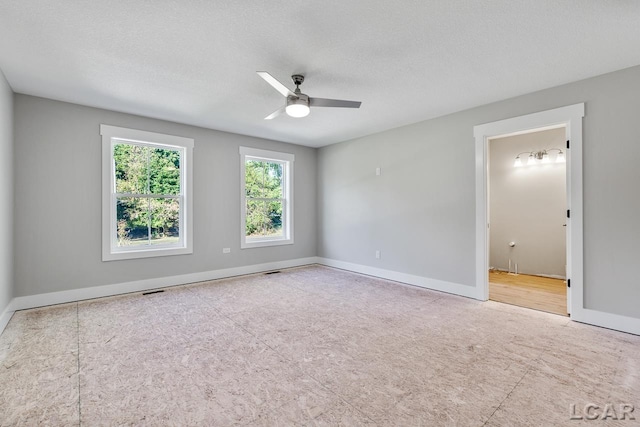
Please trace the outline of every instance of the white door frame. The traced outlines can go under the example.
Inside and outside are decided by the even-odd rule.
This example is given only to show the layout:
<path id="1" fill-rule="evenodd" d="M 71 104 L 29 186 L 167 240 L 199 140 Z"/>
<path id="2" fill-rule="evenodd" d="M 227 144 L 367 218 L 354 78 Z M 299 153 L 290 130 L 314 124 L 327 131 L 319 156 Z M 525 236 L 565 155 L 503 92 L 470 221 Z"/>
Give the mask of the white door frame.
<path id="1" fill-rule="evenodd" d="M 567 291 L 568 309 L 573 319 L 581 319 L 583 314 L 583 212 L 582 189 L 582 119 L 584 115 L 584 102 L 555 109 L 474 126 L 476 158 L 476 281 L 477 299 L 484 301 L 489 299 L 488 274 L 488 144 L 490 139 L 500 136 L 509 136 L 527 133 L 533 130 L 565 126 L 567 138 L 570 142 L 570 148 L 566 150 L 567 190 L 567 207 L 571 214 L 567 221 L 567 277 L 572 285 Z"/>

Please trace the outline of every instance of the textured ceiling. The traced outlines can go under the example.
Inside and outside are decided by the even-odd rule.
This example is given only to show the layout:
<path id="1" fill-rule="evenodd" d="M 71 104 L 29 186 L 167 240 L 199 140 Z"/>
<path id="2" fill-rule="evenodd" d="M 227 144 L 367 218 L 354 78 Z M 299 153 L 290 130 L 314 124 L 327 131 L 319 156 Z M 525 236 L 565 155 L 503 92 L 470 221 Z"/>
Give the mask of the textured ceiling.
<path id="1" fill-rule="evenodd" d="M 545 88 L 640 64 L 640 0 L 506 0 L 498 1 L 426 0 L 224 1 L 147 0 L 71 1 L 1 0 L 0 5 L 0 68 L 16 92 L 206 127 L 312 146 L 323 146 Z M 295 72 L 307 76 L 302 91 L 312 96 L 363 101 L 360 110 L 315 108 L 307 118 L 298 119 L 282 116 L 267 122 L 262 118 L 284 104 L 284 98 L 255 74 L 264 69 L 293 89 L 289 76 Z"/>

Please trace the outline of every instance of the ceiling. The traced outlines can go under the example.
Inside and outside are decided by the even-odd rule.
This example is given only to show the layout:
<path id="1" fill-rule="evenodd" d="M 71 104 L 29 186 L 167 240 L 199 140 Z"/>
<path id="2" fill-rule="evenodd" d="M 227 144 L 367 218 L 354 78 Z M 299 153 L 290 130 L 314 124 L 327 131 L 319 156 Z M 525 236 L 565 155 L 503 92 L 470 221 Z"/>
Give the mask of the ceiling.
<path id="1" fill-rule="evenodd" d="M 314 1 L 286 0 L 254 1 L 115 0 L 82 2 L 74 0 L 1 0 L 0 5 L 0 67 L 15 92 L 44 97 L 226 131 L 317 147 L 358 137 L 526 93 L 640 64 L 640 2 L 635 0 L 498 0 L 494 1 L 456 0 L 336 0 Z M 267 122 L 263 118 L 284 104 L 284 98 L 255 74 L 264 69 L 291 88 L 290 74 L 298 73 L 307 76 L 301 90 L 311 96 L 362 101 L 361 109 L 313 108 L 309 117 L 298 119 L 282 116 Z"/>

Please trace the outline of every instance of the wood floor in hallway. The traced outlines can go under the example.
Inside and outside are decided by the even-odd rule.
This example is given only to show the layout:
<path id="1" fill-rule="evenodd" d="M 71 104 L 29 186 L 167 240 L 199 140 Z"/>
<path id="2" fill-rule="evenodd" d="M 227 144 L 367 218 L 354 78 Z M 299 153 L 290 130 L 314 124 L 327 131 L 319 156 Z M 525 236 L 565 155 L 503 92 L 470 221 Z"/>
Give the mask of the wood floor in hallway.
<path id="1" fill-rule="evenodd" d="M 567 316 L 567 297 L 566 284 L 564 280 L 523 274 L 514 275 L 503 272 L 489 271 L 489 299 L 495 301 Z"/>

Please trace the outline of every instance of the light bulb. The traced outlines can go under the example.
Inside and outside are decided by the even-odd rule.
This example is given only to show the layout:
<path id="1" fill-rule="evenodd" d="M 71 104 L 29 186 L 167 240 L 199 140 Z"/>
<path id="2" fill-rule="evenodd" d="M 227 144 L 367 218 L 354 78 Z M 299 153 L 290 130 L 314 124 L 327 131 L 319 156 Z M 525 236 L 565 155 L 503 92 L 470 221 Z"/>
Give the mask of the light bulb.
<path id="1" fill-rule="evenodd" d="M 545 151 L 542 156 L 542 159 L 541 163 L 546 164 L 550 163 L 550 161 L 549 154 Z"/>
<path id="2" fill-rule="evenodd" d="M 528 157 L 527 165 L 529 166 L 534 165 L 536 164 L 536 160 L 532 152 Z"/>
<path id="3" fill-rule="evenodd" d="M 559 151 L 559 152 L 556 159 L 556 163 L 565 163 L 566 161 L 565 154 L 561 151 Z"/>
<path id="4" fill-rule="evenodd" d="M 519 155 L 515 158 L 514 167 L 522 167 L 523 165 Z"/>

